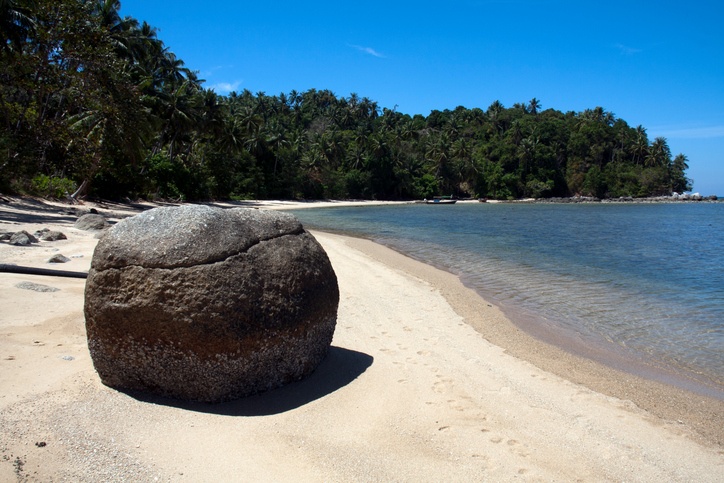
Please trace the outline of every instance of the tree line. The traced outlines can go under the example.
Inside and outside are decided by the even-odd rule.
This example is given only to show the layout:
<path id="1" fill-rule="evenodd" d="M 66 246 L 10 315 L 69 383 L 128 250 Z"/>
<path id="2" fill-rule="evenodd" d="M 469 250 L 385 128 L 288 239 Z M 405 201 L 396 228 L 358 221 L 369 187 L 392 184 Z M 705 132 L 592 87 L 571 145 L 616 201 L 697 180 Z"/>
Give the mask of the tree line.
<path id="1" fill-rule="evenodd" d="M 663 195 L 691 190 L 686 155 L 673 156 L 664 137 L 649 139 L 643 126 L 632 127 L 601 107 L 574 112 L 544 109 L 537 98 L 508 107 L 495 100 L 487 109 L 458 107 L 430 113 L 426 116 L 400 113 L 354 93 L 345 98 L 325 89 L 274 95 L 246 90 L 223 96 L 203 87 L 204 82 L 159 39 L 155 28 L 130 16 L 121 17 L 119 0 L 0 0 L 0 187 L 1 191 L 55 196 L 200 200 L 205 199 L 320 199 L 324 198 L 419 199 L 439 194 L 504 199 L 581 195 L 603 197 Z"/>

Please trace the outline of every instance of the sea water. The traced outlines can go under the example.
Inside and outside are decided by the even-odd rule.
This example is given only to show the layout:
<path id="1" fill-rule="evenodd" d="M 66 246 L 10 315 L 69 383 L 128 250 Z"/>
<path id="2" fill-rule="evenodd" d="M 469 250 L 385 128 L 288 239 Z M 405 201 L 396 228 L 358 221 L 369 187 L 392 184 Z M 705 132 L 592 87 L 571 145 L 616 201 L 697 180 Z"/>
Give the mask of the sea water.
<path id="1" fill-rule="evenodd" d="M 707 394 L 724 399 L 724 203 L 615 203 L 581 204 L 460 203 L 453 205 L 416 204 L 328 208 L 293 211 L 307 228 L 365 237 L 424 262 L 452 272 L 487 299 L 501 306 L 515 322 L 525 319 L 529 328 L 539 325 L 570 336 L 622 358 L 662 368 L 693 382 Z"/>

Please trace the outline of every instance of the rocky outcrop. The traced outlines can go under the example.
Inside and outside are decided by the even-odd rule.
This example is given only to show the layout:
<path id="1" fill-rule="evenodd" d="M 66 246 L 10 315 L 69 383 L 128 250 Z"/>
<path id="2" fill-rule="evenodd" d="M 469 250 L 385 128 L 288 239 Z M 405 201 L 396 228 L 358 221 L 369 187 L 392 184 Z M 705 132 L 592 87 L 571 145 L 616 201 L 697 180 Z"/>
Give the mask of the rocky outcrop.
<path id="1" fill-rule="evenodd" d="M 124 220 L 110 228 L 96 246 L 86 286 L 85 310 L 89 349 L 96 369 L 106 386 L 143 391 L 188 400 L 219 402 L 273 388 L 309 375 L 327 354 L 334 331 L 339 297 L 336 277 L 324 250 L 293 216 L 279 212 L 250 209 L 221 209 L 202 206 L 186 206 L 175 208 L 158 208 Z"/>

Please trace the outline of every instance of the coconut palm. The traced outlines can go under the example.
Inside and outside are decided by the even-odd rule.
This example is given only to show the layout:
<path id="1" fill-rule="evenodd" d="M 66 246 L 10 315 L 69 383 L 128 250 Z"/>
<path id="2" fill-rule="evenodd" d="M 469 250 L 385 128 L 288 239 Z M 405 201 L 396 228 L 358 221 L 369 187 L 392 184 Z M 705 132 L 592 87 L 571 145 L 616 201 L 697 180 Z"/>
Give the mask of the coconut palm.
<path id="1" fill-rule="evenodd" d="M 649 144 L 645 128 L 642 127 L 644 126 L 638 125 L 635 131 L 635 138 L 633 142 L 633 160 L 635 164 L 639 164 L 646 158 L 648 151 Z"/>
<path id="2" fill-rule="evenodd" d="M 178 153 L 178 144 L 200 123 L 202 114 L 202 98 L 193 80 L 184 80 L 179 86 L 169 92 L 164 92 L 159 96 L 162 101 L 160 118 L 163 124 L 159 138 L 161 146 L 168 146 L 169 157 L 172 161 Z"/>
<path id="3" fill-rule="evenodd" d="M 30 0 L 0 0 L 0 50 L 9 50 L 20 51 L 27 38 L 33 35 L 36 25 L 35 19 L 33 17 L 34 1 Z"/>
<path id="4" fill-rule="evenodd" d="M 649 150 L 649 153 L 645 160 L 646 166 L 653 167 L 664 167 L 668 168 L 671 161 L 671 152 L 665 137 L 657 137 L 652 143 Z"/>
<path id="5" fill-rule="evenodd" d="M 534 97 L 534 98 L 529 101 L 528 105 L 528 109 L 531 114 L 536 115 L 537 115 L 539 109 L 541 108 L 541 104 L 539 100 Z"/>

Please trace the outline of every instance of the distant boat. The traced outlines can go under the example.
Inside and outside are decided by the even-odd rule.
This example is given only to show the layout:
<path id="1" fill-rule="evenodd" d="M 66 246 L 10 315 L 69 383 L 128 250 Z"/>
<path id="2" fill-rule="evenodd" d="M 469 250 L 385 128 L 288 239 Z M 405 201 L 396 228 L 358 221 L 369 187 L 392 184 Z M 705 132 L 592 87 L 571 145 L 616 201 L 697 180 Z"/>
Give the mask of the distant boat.
<path id="1" fill-rule="evenodd" d="M 431 200 L 424 200 L 426 204 L 454 204 L 458 201 L 455 199 L 453 199 L 452 195 L 450 196 L 436 196 Z"/>

